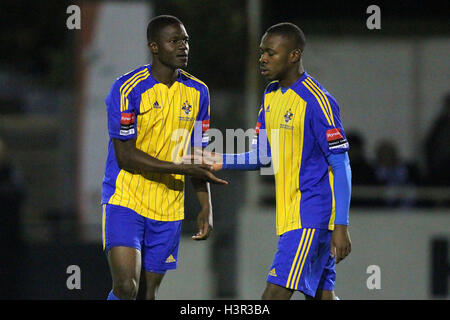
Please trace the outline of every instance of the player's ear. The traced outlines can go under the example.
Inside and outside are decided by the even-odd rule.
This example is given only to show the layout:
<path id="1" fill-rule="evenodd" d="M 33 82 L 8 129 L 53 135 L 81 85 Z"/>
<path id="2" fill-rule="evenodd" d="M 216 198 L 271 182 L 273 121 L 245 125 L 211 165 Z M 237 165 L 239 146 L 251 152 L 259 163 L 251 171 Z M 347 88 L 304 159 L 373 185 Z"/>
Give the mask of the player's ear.
<path id="1" fill-rule="evenodd" d="M 302 55 L 302 51 L 301 50 L 297 48 L 292 51 L 290 55 L 291 55 L 291 62 L 294 63 L 298 63 L 296 62 L 300 61 Z"/>
<path id="2" fill-rule="evenodd" d="M 154 41 L 152 41 L 148 43 L 148 46 L 152 54 L 157 54 L 158 52 L 158 47 L 156 42 Z"/>

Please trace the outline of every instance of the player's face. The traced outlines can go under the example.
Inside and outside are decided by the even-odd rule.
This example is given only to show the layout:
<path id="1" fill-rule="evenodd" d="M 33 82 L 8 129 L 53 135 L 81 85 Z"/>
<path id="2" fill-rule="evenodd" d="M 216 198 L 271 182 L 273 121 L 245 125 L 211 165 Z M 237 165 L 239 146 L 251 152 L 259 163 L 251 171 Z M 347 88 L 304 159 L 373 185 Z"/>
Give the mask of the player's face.
<path id="1" fill-rule="evenodd" d="M 186 67 L 188 62 L 189 46 L 188 42 L 189 38 L 184 26 L 181 24 L 173 24 L 167 26 L 160 31 L 157 43 L 158 48 L 158 52 L 157 57 L 161 63 L 169 67 L 174 69 L 179 68 Z"/>
<path id="2" fill-rule="evenodd" d="M 289 60 L 289 56 L 293 49 L 289 47 L 289 41 L 280 35 L 274 34 L 265 34 L 263 37 L 260 44 L 260 68 L 262 76 L 266 78 L 268 81 L 281 80 L 283 79 L 289 69 L 292 65 Z"/>

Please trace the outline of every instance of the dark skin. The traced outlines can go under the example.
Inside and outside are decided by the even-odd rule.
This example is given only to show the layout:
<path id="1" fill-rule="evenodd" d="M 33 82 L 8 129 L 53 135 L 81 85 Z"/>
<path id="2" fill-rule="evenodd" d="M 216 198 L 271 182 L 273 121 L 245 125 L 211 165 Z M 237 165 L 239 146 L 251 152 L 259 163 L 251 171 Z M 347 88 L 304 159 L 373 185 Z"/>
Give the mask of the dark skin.
<path id="1" fill-rule="evenodd" d="M 269 81 L 278 80 L 281 86 L 286 88 L 292 85 L 303 75 L 304 71 L 302 64 L 302 50 L 296 47 L 294 41 L 277 34 L 266 34 L 262 38 L 260 45 L 260 64 L 261 74 Z M 348 230 L 346 225 L 335 225 L 330 245 L 331 253 L 336 259 L 336 263 L 342 261 L 351 251 L 351 242 Z M 290 299 L 294 291 L 268 282 L 266 288 L 261 299 Z M 308 299 L 331 300 L 335 299 L 335 295 L 334 291 L 322 290 L 318 290 L 315 297 L 305 296 Z"/>
<path id="2" fill-rule="evenodd" d="M 293 40 L 277 34 L 266 34 L 262 38 L 260 45 L 260 64 L 261 74 L 269 81 L 278 80 L 281 86 L 285 88 L 289 87 L 295 83 L 304 73 L 304 69 L 302 65 L 302 50 L 296 46 Z M 336 264 L 341 261 L 351 252 L 351 242 L 348 230 L 346 225 L 335 225 L 330 245 L 330 249 L 332 256 L 336 257 Z M 222 170 L 222 155 L 203 151 L 191 156 L 187 156 L 183 159 L 188 163 L 194 160 L 198 163 L 202 163 L 212 165 L 214 171 Z M 294 291 L 268 282 L 261 299 L 287 300 L 290 299 Z M 336 298 L 334 291 L 322 290 L 317 290 L 316 296 L 312 297 L 305 295 L 305 299 L 332 300 Z"/>
<path id="3" fill-rule="evenodd" d="M 124 170 L 133 171 L 140 171 L 152 173 L 179 174 L 190 176 L 194 188 L 201 207 L 197 217 L 198 232 L 191 238 L 196 241 L 207 240 L 212 230 L 210 198 L 208 182 L 216 184 L 228 184 L 224 180 L 217 178 L 212 172 L 212 166 L 204 164 L 182 164 L 159 160 L 136 148 L 136 139 L 124 141 L 113 139 L 114 148 L 119 167 Z M 179 68 L 187 67 L 189 48 L 187 32 L 182 24 L 175 23 L 162 28 L 155 39 L 150 39 L 148 46 L 153 56 L 152 65 L 152 75 L 156 80 L 170 88 L 177 79 Z M 113 280 L 113 292 L 119 299 L 135 299 L 138 291 L 138 287 L 141 270 L 141 255 L 138 249 L 122 246 L 111 248 L 108 252 L 108 260 Z M 164 274 L 149 272 L 145 271 L 145 275 L 147 288 L 145 297 L 150 300 L 155 299 L 156 292 L 162 281 Z"/>

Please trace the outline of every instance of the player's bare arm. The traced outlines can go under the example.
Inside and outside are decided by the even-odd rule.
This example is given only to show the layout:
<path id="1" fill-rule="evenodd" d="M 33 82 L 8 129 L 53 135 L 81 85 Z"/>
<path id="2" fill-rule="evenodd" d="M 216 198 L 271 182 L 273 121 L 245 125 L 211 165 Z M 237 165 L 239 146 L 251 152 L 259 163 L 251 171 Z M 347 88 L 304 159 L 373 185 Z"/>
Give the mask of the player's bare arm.
<path id="1" fill-rule="evenodd" d="M 181 163 L 181 164 L 160 160 L 150 156 L 137 148 L 136 145 L 136 139 L 132 139 L 124 141 L 117 139 L 113 139 L 115 153 L 120 167 L 125 170 L 136 171 L 140 171 L 160 173 L 182 174 L 217 184 L 227 184 L 227 181 L 217 178 L 211 171 L 211 166 L 204 164 L 189 164 Z"/>
<path id="2" fill-rule="evenodd" d="M 197 216 L 197 224 L 198 230 L 196 234 L 192 236 L 192 240 L 206 240 L 209 236 L 212 230 L 212 210 L 210 198 L 210 194 L 208 184 L 206 181 L 195 178 L 191 178 L 191 182 L 194 187 L 196 194 L 200 204 L 201 209 Z"/>
<path id="3" fill-rule="evenodd" d="M 331 247 L 331 253 L 336 259 L 336 263 L 338 263 L 344 259 L 350 254 L 351 250 L 351 241 L 350 236 L 347 225 L 339 225 L 337 224 L 332 234 L 331 244 L 330 249 Z"/>
<path id="4" fill-rule="evenodd" d="M 192 177 L 191 178 L 191 182 L 195 190 L 196 195 L 200 204 L 201 209 L 197 216 L 197 224 L 198 230 L 196 234 L 192 236 L 192 240 L 206 240 L 209 236 L 212 230 L 212 212 L 211 197 L 208 182 Z M 203 152 L 203 148 L 193 148 L 191 151 L 191 155 L 200 154 L 200 156 Z"/>

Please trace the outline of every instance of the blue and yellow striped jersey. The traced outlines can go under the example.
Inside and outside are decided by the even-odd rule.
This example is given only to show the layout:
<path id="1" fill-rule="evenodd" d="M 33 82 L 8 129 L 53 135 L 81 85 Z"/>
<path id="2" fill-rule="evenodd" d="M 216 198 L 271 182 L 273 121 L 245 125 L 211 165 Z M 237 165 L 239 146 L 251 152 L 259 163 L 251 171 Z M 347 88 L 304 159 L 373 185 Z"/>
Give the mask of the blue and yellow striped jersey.
<path id="1" fill-rule="evenodd" d="M 302 228 L 318 228 L 334 230 L 335 207 L 332 172 L 326 157 L 332 153 L 339 153 L 346 152 L 349 148 L 341 122 L 338 103 L 319 83 L 305 72 L 298 81 L 286 90 L 281 89 L 278 81 L 270 82 L 265 91 L 256 127 L 258 133 L 265 129 L 269 143 L 275 177 L 276 199 L 276 230 L 279 235 L 291 230 Z"/>
<path id="2" fill-rule="evenodd" d="M 170 88 L 153 78 L 151 65 L 145 65 L 126 74 L 117 79 L 105 100 L 108 120 L 109 141 L 102 195 L 102 204 L 109 204 L 118 205 L 132 209 L 139 214 L 148 218 L 160 221 L 176 221 L 184 218 L 184 194 L 185 182 L 184 175 L 172 174 L 164 174 L 134 171 L 130 172 L 119 168 L 115 154 L 112 138 L 121 140 L 136 139 L 136 147 L 151 156 L 164 161 L 179 162 L 190 146 L 201 147 L 207 146 L 208 138 L 206 132 L 209 128 L 210 111 L 209 94 L 207 86 L 201 81 L 179 68 L 177 80 Z"/>

